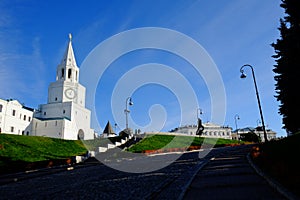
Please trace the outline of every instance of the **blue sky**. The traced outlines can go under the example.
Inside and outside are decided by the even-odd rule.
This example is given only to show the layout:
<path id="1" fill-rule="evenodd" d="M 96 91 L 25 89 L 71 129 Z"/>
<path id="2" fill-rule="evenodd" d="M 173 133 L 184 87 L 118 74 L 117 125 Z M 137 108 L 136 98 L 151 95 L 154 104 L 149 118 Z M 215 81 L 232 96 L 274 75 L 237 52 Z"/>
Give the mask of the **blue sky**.
<path id="1" fill-rule="evenodd" d="M 235 128 L 234 117 L 237 113 L 240 117 L 238 121 L 238 127 L 256 126 L 259 114 L 252 77 L 248 76 L 246 80 L 241 80 L 239 70 L 242 65 L 248 63 L 254 67 L 266 125 L 278 133 L 278 136 L 286 136 L 285 132 L 282 128 L 281 117 L 278 113 L 278 103 L 275 98 L 273 71 L 274 60 L 272 56 L 275 50 L 269 45 L 279 37 L 279 20 L 283 15 L 283 11 L 280 7 L 280 0 L 182 0 L 178 1 L 170 0 L 155 1 L 145 0 L 130 1 L 124 0 L 114 1 L 91 0 L 86 2 L 78 1 L 37 1 L 1 0 L 0 8 L 0 98 L 14 98 L 28 106 L 35 108 L 40 104 L 46 103 L 48 85 L 55 80 L 56 67 L 60 62 L 66 47 L 69 33 L 73 34 L 73 46 L 79 68 L 90 53 L 98 44 L 114 35 L 127 30 L 144 27 L 160 27 L 174 30 L 182 33 L 194 39 L 205 49 L 217 66 L 223 80 L 226 94 L 226 117 L 223 125 L 228 125 Z M 94 127 L 100 131 L 109 119 L 114 125 L 115 121 L 111 112 L 111 98 L 116 82 L 121 78 L 123 74 L 137 66 L 146 63 L 159 63 L 170 66 L 181 73 L 185 78 L 189 80 L 197 96 L 199 104 L 203 111 L 202 117 L 204 121 L 210 121 L 211 109 L 210 95 L 204 81 L 186 61 L 179 57 L 164 51 L 146 49 L 124 55 L 113 62 L 103 75 L 99 82 L 95 96 L 95 106 L 100 127 Z M 180 122 L 180 111 L 178 101 L 169 89 L 156 84 L 142 86 L 132 94 L 134 106 L 130 107 L 132 122 L 141 126 L 146 126 L 151 119 L 148 114 L 149 109 L 153 105 L 159 104 L 164 107 L 165 111 L 156 115 L 158 120 L 163 114 L 167 115 L 163 130 L 169 130 L 176 127 Z M 189 120 L 183 123 L 196 123 L 196 107 L 190 114 Z M 119 114 L 124 121 L 117 121 L 121 129 L 125 127 L 125 116 L 122 109 Z M 126 95 L 120 102 L 125 105 Z M 246 73 L 250 76 L 250 70 L 246 68 Z"/>

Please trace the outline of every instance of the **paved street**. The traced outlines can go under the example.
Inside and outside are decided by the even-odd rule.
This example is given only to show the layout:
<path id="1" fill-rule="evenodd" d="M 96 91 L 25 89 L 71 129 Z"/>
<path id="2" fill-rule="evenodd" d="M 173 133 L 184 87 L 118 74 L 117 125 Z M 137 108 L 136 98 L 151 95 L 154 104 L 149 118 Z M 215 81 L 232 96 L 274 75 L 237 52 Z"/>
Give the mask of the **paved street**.
<path id="1" fill-rule="evenodd" d="M 274 200 L 277 199 L 286 199 L 270 186 L 265 179 L 258 175 L 250 164 L 246 156 L 249 150 L 245 148 L 233 148 L 218 154 L 211 158 L 209 162 L 197 173 L 190 185 L 184 196 L 184 199 L 270 199 Z"/>
<path id="2" fill-rule="evenodd" d="M 283 199 L 283 197 L 269 186 L 261 177 L 257 175 L 249 165 L 245 157 L 250 148 L 249 146 L 241 146 L 243 147 L 224 148 L 214 149 L 203 159 L 199 159 L 199 152 L 185 153 L 175 162 L 162 169 L 153 172 L 143 173 L 128 173 L 116 170 L 99 163 L 90 163 L 83 166 L 76 166 L 67 170 L 67 168 L 52 173 L 50 172 L 38 175 L 23 176 L 22 180 L 1 185 L 0 190 L 1 199 Z M 173 154 L 151 156 L 151 163 L 158 163 L 167 162 L 169 157 Z M 150 164 L 148 158 L 137 158 L 146 165 Z M 123 165 L 126 161 L 120 161 L 117 165 Z"/>
<path id="3" fill-rule="evenodd" d="M 31 178 L 27 178 L 23 176 L 21 181 L 14 182 L 0 186 L 0 193 L 1 199 L 151 199 L 166 196 L 174 199 L 182 193 L 181 186 L 185 184 L 196 170 L 202 161 L 198 159 L 198 152 L 194 153 L 184 154 L 181 158 L 167 167 L 153 172 L 143 173 L 128 173 L 116 170 L 101 164 L 89 164 L 83 167 L 75 167 L 74 170 L 65 170 L 58 172 L 52 174 L 48 172 L 39 176 Z M 167 158 L 173 155 L 163 155 L 159 156 L 152 156 L 151 162 L 166 162 Z M 145 158 L 145 165 L 150 164 Z M 120 161 L 119 165 L 124 164 Z"/>

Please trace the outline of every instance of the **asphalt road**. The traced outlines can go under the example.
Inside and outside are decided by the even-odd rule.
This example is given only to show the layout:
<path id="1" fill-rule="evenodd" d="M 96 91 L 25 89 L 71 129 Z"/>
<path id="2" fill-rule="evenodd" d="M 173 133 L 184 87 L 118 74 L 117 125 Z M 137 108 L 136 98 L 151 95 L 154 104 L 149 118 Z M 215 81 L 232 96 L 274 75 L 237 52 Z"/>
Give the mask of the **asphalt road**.
<path id="1" fill-rule="evenodd" d="M 64 167 L 57 169 L 49 169 L 39 172 L 35 172 L 27 174 L 18 174 L 14 176 L 0 177 L 2 180 L 6 179 L 0 187 L 0 199 L 98 199 L 199 199 L 203 190 L 199 190 L 195 187 L 192 187 L 199 174 L 205 166 L 209 166 L 212 160 L 220 155 L 235 156 L 233 152 L 242 152 L 245 157 L 251 146 L 240 146 L 242 147 L 220 148 L 211 150 L 207 156 L 201 159 L 201 154 L 206 154 L 206 151 L 201 151 L 199 159 L 199 152 L 186 153 L 174 162 L 170 162 L 173 156 L 178 154 L 170 154 L 147 157 L 141 157 L 128 159 L 118 159 L 117 162 L 111 162 L 114 169 L 98 162 L 92 162 L 82 165 L 71 167 Z M 125 166 L 130 167 L 135 161 L 137 166 L 145 167 L 163 163 L 168 165 L 161 169 L 144 173 L 132 173 L 116 170 L 121 166 Z M 269 188 L 268 192 L 272 192 L 272 197 L 280 194 Z M 218 192 L 220 188 L 212 187 L 210 191 Z M 208 173 L 206 177 L 210 177 Z M 263 185 L 268 184 L 263 182 Z"/>

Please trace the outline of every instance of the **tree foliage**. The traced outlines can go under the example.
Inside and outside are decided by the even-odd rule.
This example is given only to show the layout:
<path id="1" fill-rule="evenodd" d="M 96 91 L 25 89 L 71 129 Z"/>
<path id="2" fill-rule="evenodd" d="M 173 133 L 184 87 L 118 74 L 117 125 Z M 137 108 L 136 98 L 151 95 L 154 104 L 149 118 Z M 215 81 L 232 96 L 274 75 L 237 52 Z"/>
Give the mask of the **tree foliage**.
<path id="1" fill-rule="evenodd" d="M 257 143 L 262 141 L 261 140 L 260 137 L 256 135 L 256 134 L 252 132 L 247 132 L 249 133 L 243 134 L 240 135 L 240 139 L 243 141 L 249 142 L 253 142 Z"/>
<path id="2" fill-rule="evenodd" d="M 279 112 L 282 116 L 283 123 L 284 127 L 288 133 L 294 133 L 300 130 L 300 84 L 300 0 L 282 0 L 281 6 L 285 11 L 285 17 L 280 19 L 280 27 L 278 28 L 280 32 L 280 37 L 275 43 L 271 44 L 275 51 L 275 55 L 272 57 L 275 58 L 276 63 L 273 70 L 276 74 L 274 78 L 276 82 L 275 86 L 276 92 L 276 96 L 275 96 L 280 103 L 279 108 Z"/>

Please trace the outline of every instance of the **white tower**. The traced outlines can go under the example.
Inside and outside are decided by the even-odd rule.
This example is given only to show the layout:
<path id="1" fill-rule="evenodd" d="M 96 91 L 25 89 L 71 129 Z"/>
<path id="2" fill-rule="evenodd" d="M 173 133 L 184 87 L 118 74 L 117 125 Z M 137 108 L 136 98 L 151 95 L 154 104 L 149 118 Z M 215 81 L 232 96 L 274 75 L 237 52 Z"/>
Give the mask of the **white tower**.
<path id="1" fill-rule="evenodd" d="M 31 134 L 35 135 L 75 140 L 78 139 L 94 139 L 94 132 L 90 127 L 90 110 L 85 108 L 85 88 L 79 82 L 79 69 L 76 62 L 72 46 L 72 37 L 69 33 L 69 42 L 61 63 L 57 66 L 56 75 L 56 81 L 50 84 L 48 90 L 48 100 L 47 104 L 40 105 L 38 111 L 34 113 L 34 118 L 31 129 Z"/>
<path id="2" fill-rule="evenodd" d="M 57 66 L 56 77 L 56 82 L 51 83 L 49 87 L 48 94 L 48 103 L 65 102 L 73 101 L 72 102 L 80 104 L 81 106 L 85 106 L 85 88 L 79 84 L 79 69 L 76 62 L 72 46 L 72 37 L 69 33 L 69 42 L 61 63 Z"/>

